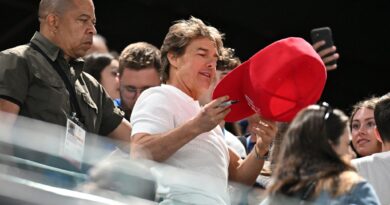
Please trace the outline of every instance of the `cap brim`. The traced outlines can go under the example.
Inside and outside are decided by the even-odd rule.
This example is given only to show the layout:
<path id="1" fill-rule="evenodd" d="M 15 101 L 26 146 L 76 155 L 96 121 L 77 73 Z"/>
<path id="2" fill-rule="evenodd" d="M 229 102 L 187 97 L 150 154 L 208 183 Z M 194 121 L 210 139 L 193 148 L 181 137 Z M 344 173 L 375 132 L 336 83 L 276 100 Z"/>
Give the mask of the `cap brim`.
<path id="1" fill-rule="evenodd" d="M 231 110 L 224 119 L 228 122 L 233 122 L 238 121 L 247 117 L 255 113 L 248 105 L 242 91 L 243 88 L 240 86 L 244 85 L 240 81 L 247 79 L 248 72 L 245 70 L 249 69 L 250 61 L 246 61 L 228 73 L 216 86 L 213 92 L 212 98 L 215 99 L 223 96 L 228 95 L 230 100 L 238 100 L 239 102 L 230 106 Z"/>

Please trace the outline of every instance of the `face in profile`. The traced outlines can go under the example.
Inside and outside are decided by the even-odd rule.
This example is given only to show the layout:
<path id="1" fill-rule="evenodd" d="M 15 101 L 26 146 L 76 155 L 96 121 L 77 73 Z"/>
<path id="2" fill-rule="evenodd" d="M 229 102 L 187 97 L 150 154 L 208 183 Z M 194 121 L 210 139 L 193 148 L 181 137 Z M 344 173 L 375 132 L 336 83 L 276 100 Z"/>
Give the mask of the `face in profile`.
<path id="1" fill-rule="evenodd" d="M 349 158 L 353 158 L 350 148 L 349 144 L 350 134 L 350 130 L 346 127 L 344 130 L 343 134 L 341 135 L 339 140 L 339 144 L 338 144 L 334 146 L 333 144 L 333 148 L 340 157 L 349 156 Z"/>
<path id="2" fill-rule="evenodd" d="M 93 40 L 93 35 L 96 34 L 95 24 L 96 20 L 94 9 L 94 6 L 92 0 L 73 0 L 73 5 L 62 14 L 58 16 L 58 26 L 55 39 L 56 38 L 59 44 L 60 48 L 64 51 L 65 55 L 74 58 L 83 57 L 87 52 L 91 48 Z"/>
<path id="3" fill-rule="evenodd" d="M 365 156 L 373 154 L 381 151 L 381 146 L 380 142 L 376 139 L 374 129 L 376 125 L 374 118 L 374 111 L 371 109 L 365 107 L 358 110 L 353 117 L 351 127 L 352 138 L 352 142 L 353 146 L 357 152 L 361 156 Z"/>

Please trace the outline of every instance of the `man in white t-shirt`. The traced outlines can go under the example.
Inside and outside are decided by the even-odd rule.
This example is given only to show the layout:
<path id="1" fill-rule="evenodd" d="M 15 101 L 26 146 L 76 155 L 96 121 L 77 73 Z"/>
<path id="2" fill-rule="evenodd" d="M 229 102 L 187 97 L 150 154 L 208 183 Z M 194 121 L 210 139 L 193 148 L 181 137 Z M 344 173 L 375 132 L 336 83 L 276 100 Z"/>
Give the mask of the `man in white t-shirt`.
<path id="1" fill-rule="evenodd" d="M 254 183 L 264 164 L 263 156 L 268 152 L 269 146 L 277 131 L 276 123 L 264 120 L 258 123 L 257 132 L 258 136 L 256 146 L 244 161 L 227 146 L 224 140 L 222 131 L 218 125 L 230 111 L 229 107 L 220 105 L 228 100 L 228 96 L 220 97 L 201 107 L 198 100 L 202 94 L 208 90 L 216 71 L 216 63 L 222 47 L 222 37 L 218 30 L 211 26 L 207 26 L 199 19 L 192 17 L 188 20 L 181 20 L 171 26 L 161 48 L 163 75 L 164 84 L 160 87 L 151 88 L 143 92 L 135 104 L 131 117 L 133 127 L 131 157 L 146 157 L 193 173 L 199 173 L 199 180 L 187 181 L 185 177 L 164 185 L 170 187 L 170 192 L 163 203 L 169 203 L 178 204 L 182 203 L 201 204 L 229 204 L 227 185 L 229 180 L 249 185 Z"/>
<path id="2" fill-rule="evenodd" d="M 390 93 L 388 93 L 379 99 L 379 100 L 375 106 L 374 115 L 375 120 L 376 124 L 375 132 L 377 136 L 378 140 L 382 142 L 382 153 L 376 153 L 372 155 L 352 160 L 352 163 L 356 166 L 358 173 L 368 181 L 374 188 L 380 200 L 383 205 L 389 205 L 390 203 L 390 147 Z"/>

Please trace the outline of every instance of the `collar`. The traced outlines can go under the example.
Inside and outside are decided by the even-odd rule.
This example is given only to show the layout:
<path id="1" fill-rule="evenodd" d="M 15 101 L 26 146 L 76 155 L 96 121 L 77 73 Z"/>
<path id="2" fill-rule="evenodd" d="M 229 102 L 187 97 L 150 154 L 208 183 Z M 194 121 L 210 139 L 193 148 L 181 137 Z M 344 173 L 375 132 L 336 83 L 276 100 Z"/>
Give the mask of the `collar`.
<path id="1" fill-rule="evenodd" d="M 78 76 L 82 73 L 84 65 L 84 60 L 81 58 L 76 58 L 78 59 L 73 59 L 69 61 L 69 65 L 73 67 L 75 71 L 75 75 Z"/>
<path id="2" fill-rule="evenodd" d="M 60 57 L 64 59 L 64 55 L 62 50 L 39 32 L 35 32 L 35 33 L 30 42 L 36 44 L 53 62 L 60 58 Z M 84 65 L 84 61 L 81 57 L 76 59 L 72 59 L 68 62 L 69 64 L 70 65 L 74 67 L 77 76 L 81 74 Z"/>
<path id="3" fill-rule="evenodd" d="M 43 51 L 44 51 L 47 56 L 53 61 L 54 61 L 61 56 L 62 58 L 64 55 L 64 54 L 62 50 L 39 32 L 35 32 L 35 33 L 30 42 L 35 44 Z M 77 63 L 82 63 L 85 61 L 81 58 L 77 58 L 76 59 L 72 59 L 71 58 L 70 63 L 79 64 Z"/>
<path id="4" fill-rule="evenodd" d="M 41 34 L 39 32 L 35 32 L 35 33 L 30 42 L 33 43 L 39 47 L 53 62 L 58 58 L 60 53 L 62 53 L 61 49 L 54 44 Z"/>

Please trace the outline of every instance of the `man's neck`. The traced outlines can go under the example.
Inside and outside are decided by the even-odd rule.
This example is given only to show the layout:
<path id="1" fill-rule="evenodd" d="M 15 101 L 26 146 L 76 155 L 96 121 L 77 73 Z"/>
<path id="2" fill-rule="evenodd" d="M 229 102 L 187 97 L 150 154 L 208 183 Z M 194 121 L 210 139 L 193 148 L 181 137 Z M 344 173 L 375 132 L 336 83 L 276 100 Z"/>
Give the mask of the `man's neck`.
<path id="1" fill-rule="evenodd" d="M 62 49 L 61 44 L 55 36 L 46 29 L 42 29 L 41 28 L 40 33 L 51 42 L 61 49 L 63 53 L 64 59 L 65 59 L 67 63 L 68 62 L 72 59 L 75 59 L 73 58 L 65 52 L 63 48 Z"/>
<path id="2" fill-rule="evenodd" d="M 72 58 L 64 53 L 64 58 L 66 61 L 66 62 L 70 63 L 69 62 Z"/>
<path id="3" fill-rule="evenodd" d="M 382 152 L 385 152 L 390 151 L 390 142 L 384 142 L 382 145 Z"/>

